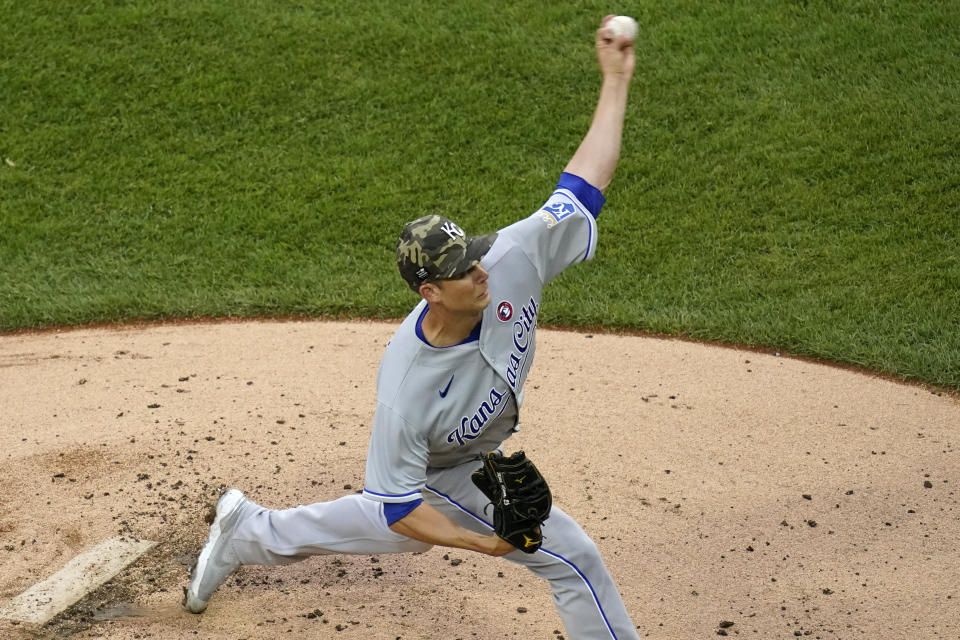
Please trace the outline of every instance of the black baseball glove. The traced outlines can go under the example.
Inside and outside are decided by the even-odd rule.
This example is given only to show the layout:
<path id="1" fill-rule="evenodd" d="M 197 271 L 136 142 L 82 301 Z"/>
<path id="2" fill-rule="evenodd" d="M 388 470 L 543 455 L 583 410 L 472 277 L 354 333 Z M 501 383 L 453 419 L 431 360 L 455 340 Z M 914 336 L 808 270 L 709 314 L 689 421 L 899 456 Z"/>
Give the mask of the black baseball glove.
<path id="1" fill-rule="evenodd" d="M 523 451 L 517 451 L 507 458 L 497 450 L 482 455 L 482 467 L 471 474 L 472 482 L 491 500 L 494 511 L 494 529 L 497 535 L 525 553 L 534 553 L 540 548 L 542 541 L 541 524 L 548 518 L 552 503 L 552 497 L 546 481 L 531 461 L 527 459 Z"/>

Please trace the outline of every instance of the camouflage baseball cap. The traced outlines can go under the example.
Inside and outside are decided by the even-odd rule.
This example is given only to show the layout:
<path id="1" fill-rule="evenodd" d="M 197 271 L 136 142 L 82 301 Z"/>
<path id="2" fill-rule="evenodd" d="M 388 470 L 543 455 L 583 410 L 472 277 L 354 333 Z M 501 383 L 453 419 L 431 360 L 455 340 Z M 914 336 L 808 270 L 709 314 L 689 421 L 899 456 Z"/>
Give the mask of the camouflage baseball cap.
<path id="1" fill-rule="evenodd" d="M 490 248 L 497 237 L 496 233 L 471 238 L 455 223 L 441 215 L 428 215 L 406 224 L 400 235 L 397 246 L 397 260 L 400 273 L 412 290 L 417 291 L 424 283 L 461 276 L 477 264 Z"/>

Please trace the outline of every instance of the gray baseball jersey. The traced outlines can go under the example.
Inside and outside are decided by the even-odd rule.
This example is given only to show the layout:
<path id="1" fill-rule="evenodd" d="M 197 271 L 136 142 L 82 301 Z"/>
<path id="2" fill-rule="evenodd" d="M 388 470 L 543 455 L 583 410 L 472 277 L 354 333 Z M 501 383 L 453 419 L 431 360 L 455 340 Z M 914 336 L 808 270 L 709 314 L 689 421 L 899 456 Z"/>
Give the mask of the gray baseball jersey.
<path id="1" fill-rule="evenodd" d="M 241 564 L 283 564 L 318 554 L 343 553 L 374 554 L 430 550 L 431 545 L 393 531 L 389 526 L 425 501 L 459 526 L 489 536 L 494 526 L 484 515 L 488 500 L 470 481 L 471 458 L 498 445 L 512 433 L 523 398 L 524 384 L 534 357 L 534 340 L 543 286 L 567 265 L 592 257 L 596 241 L 596 226 L 590 212 L 597 215 L 604 201 L 598 190 L 565 173 L 556 192 L 537 213 L 501 231 L 483 259 L 491 301 L 476 332 L 461 345 L 434 349 L 417 333 L 426 305 L 421 302 L 403 323 L 385 350 L 378 381 L 378 401 L 368 457 L 364 495 L 350 493 L 334 500 L 274 511 L 253 505 L 232 534 L 230 547 Z M 534 574 L 549 581 L 568 637 L 620 640 L 640 640 L 635 627 L 594 543 L 571 517 L 555 505 L 543 526 L 544 546 L 533 555 L 517 550 L 504 556 L 531 569 Z"/>
<path id="2" fill-rule="evenodd" d="M 543 287 L 567 266 L 594 257 L 598 233 L 595 218 L 604 200 L 598 191 L 575 176 L 564 174 L 554 193 L 536 213 L 499 231 L 498 237 L 481 262 L 489 274 L 488 289 L 492 301 L 483 312 L 479 338 L 441 349 L 427 344 L 418 328 L 428 304 L 423 299 L 403 322 L 385 349 L 377 379 L 377 404 L 367 458 L 364 496 L 383 502 L 400 503 L 420 499 L 428 469 L 454 466 L 498 446 L 514 432 L 524 395 L 524 384 L 535 356 L 535 336 Z"/>

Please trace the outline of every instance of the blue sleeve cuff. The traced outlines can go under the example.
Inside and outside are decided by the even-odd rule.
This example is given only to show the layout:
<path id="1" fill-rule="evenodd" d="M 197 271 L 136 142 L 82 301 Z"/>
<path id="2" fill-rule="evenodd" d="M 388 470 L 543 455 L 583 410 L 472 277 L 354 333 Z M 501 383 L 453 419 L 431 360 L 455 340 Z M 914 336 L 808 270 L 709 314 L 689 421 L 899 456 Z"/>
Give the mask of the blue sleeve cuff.
<path id="1" fill-rule="evenodd" d="M 407 515 L 418 506 L 422 503 L 422 499 L 417 499 L 412 501 L 399 503 L 383 503 L 383 510 L 388 526 L 393 524 Z"/>
<path id="2" fill-rule="evenodd" d="M 557 188 L 563 188 L 572 192 L 576 197 L 589 211 L 594 218 L 598 218 L 601 210 L 605 203 L 605 198 L 600 190 L 595 187 L 582 178 L 573 174 L 563 172 L 557 185 Z"/>

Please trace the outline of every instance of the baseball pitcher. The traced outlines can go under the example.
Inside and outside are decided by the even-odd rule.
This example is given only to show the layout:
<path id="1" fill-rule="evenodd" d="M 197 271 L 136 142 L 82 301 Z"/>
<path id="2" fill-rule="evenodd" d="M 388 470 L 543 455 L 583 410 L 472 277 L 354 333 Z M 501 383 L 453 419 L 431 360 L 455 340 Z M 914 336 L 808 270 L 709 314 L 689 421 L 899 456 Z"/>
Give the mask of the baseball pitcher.
<path id="1" fill-rule="evenodd" d="M 633 41 L 606 28 L 606 17 L 596 35 L 596 50 L 603 81 L 591 126 L 547 201 L 533 214 L 492 234 L 472 236 L 448 218 L 432 214 L 406 224 L 397 244 L 398 268 L 405 283 L 422 298 L 387 344 L 378 374 L 376 404 L 362 494 L 351 494 L 333 501 L 280 510 L 264 509 L 233 488 L 219 499 L 216 516 L 185 591 L 185 608 L 200 614 L 219 585 L 242 564 L 282 564 L 318 554 L 375 554 L 426 550 L 437 544 L 508 558 L 548 581 L 569 638 L 636 640 L 639 636 L 595 545 L 572 518 L 552 503 L 548 483 L 522 451 L 504 456 L 502 445 L 517 428 L 527 378 L 536 353 L 536 332 L 544 287 L 566 267 L 593 258 L 598 242 L 597 218 L 619 157 L 628 90 L 634 67 Z"/>

